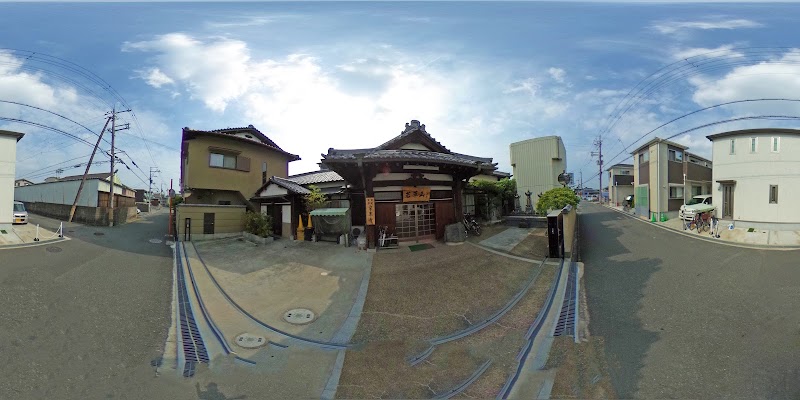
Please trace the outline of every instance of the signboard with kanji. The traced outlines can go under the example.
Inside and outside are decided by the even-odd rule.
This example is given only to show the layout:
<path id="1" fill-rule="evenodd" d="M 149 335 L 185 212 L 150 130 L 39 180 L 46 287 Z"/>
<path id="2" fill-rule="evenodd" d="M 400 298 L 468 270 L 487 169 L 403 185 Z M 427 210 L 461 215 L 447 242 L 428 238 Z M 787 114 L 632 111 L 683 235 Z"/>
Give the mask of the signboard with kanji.
<path id="1" fill-rule="evenodd" d="M 425 202 L 430 201 L 430 187 L 403 187 L 403 202 Z"/>
<path id="2" fill-rule="evenodd" d="M 366 225 L 375 225 L 375 197 L 366 197 Z"/>

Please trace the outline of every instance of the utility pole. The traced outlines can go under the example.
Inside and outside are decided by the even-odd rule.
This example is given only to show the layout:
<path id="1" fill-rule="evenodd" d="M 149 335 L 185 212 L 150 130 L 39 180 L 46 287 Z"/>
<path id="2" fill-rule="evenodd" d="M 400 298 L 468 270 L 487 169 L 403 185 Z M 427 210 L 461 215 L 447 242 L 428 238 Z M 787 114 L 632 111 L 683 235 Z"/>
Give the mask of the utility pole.
<path id="1" fill-rule="evenodd" d="M 599 167 L 599 190 L 598 201 L 602 202 L 602 182 L 603 168 L 602 145 L 602 136 L 598 136 L 598 138 L 594 141 L 594 145 L 598 147 L 598 151 L 590 153 L 593 155 L 597 155 L 598 157 L 597 163 Z"/>
<path id="2" fill-rule="evenodd" d="M 104 133 L 110 121 L 109 117 L 106 122 L 99 135 L 98 139 L 88 162 L 74 201 L 70 211 L 68 222 L 72 222 L 76 209 L 79 198 L 81 193 L 88 173 L 92 164 L 94 157 Z"/>
<path id="3" fill-rule="evenodd" d="M 114 223 L 114 197 L 115 163 L 116 159 L 115 150 L 115 132 L 118 130 L 122 130 L 129 129 L 129 124 L 125 124 L 122 128 L 116 129 L 116 114 L 131 111 L 130 109 L 118 112 L 117 113 L 115 105 L 111 113 L 111 134 L 112 136 L 110 158 L 111 156 L 110 180 L 109 203 L 108 220 L 109 218 L 109 227 L 113 227 Z"/>
<path id="4" fill-rule="evenodd" d="M 153 177 L 154 173 L 160 173 L 161 171 L 156 167 L 150 167 L 149 189 L 148 193 L 149 197 L 148 202 L 148 209 L 149 211 L 152 204 L 153 194 L 152 190 L 153 182 Z"/>

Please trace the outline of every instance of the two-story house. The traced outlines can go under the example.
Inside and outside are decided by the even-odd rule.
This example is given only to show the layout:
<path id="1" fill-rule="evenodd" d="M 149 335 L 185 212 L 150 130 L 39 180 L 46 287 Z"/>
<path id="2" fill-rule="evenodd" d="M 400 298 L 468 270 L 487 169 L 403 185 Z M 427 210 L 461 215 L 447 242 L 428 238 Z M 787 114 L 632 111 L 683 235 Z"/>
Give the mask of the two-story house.
<path id="1" fill-rule="evenodd" d="M 270 177 L 286 178 L 288 174 L 288 163 L 301 159 L 297 155 L 287 152 L 252 125 L 240 128 L 229 128 L 206 131 L 184 128 L 182 134 L 181 159 L 181 188 L 186 204 L 237 205 L 244 205 L 254 211 L 258 209 L 250 200 L 259 188 L 269 181 Z"/>
<path id="2" fill-rule="evenodd" d="M 182 132 L 181 159 L 181 175 L 180 188 L 185 202 L 177 208 L 177 232 L 186 240 L 223 237 L 241 234 L 244 228 L 244 210 L 264 211 L 256 198 L 260 188 L 272 179 L 282 179 L 288 176 L 288 163 L 300 159 L 297 155 L 287 152 L 252 125 L 246 127 L 220 129 L 207 131 L 184 128 Z"/>
<path id="3" fill-rule="evenodd" d="M 634 174 L 634 200 L 636 214 L 641 217 L 657 221 L 664 221 L 669 218 L 676 217 L 681 206 L 696 193 L 707 194 L 711 191 L 712 169 L 711 161 L 692 153 L 687 152 L 688 147 L 656 137 L 632 152 L 634 160 L 633 168 Z"/>
<path id="4" fill-rule="evenodd" d="M 712 152 L 714 162 L 712 200 L 716 208 L 718 217 L 728 221 L 735 221 L 737 225 L 742 227 L 791 231 L 800 229 L 800 208 L 797 204 L 797 200 L 800 196 L 800 129 L 760 128 L 716 133 L 706 137 L 712 142 Z"/>
<path id="5" fill-rule="evenodd" d="M 632 164 L 628 164 L 620 163 L 621 164 L 616 164 L 607 169 L 609 173 L 608 180 L 608 191 L 610 204 L 618 206 L 622 204 L 625 201 L 626 197 L 633 194 L 633 181 L 634 177 Z"/>

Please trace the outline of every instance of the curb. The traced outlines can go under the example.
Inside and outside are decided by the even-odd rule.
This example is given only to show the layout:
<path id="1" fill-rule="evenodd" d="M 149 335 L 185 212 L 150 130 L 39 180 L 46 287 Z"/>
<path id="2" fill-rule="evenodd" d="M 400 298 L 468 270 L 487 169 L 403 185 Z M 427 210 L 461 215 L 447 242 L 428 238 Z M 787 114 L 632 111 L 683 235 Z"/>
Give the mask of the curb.
<path id="1" fill-rule="evenodd" d="M 624 215 L 640 222 L 649 224 L 656 227 L 698 240 L 700 240 L 712 243 L 734 247 L 759 250 L 784 251 L 800 250 L 800 246 L 785 246 L 769 245 L 747 244 L 742 244 L 720 239 L 716 240 L 700 236 L 687 233 L 683 231 L 641 219 L 635 216 L 616 209 L 605 205 L 600 205 L 603 207 Z"/>
<path id="2" fill-rule="evenodd" d="M 56 243 L 71 240 L 71 239 L 65 236 L 64 237 L 57 239 L 27 243 L 20 244 L 4 245 L 0 245 L 0 250 L 9 250 L 14 249 L 34 247 L 52 244 L 52 243 Z"/>

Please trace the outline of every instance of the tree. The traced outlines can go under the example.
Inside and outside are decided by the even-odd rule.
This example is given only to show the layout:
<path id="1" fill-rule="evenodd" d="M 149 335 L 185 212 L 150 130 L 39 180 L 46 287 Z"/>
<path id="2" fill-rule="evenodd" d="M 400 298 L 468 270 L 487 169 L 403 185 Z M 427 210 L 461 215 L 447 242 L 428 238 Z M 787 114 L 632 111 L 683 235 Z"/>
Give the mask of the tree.
<path id="1" fill-rule="evenodd" d="M 310 212 L 316 209 L 321 208 L 326 205 L 327 199 L 326 195 L 322 193 L 320 189 L 317 186 L 311 185 L 309 186 L 311 193 L 304 196 L 304 201 L 306 206 L 306 210 Z"/>
<path id="2" fill-rule="evenodd" d="M 563 209 L 568 204 L 574 207 L 578 204 L 580 200 L 573 190 L 565 187 L 560 188 L 555 188 L 547 191 L 540 196 L 536 205 L 536 211 L 541 214 L 545 214 L 551 210 Z"/>

